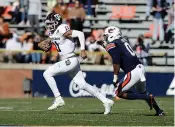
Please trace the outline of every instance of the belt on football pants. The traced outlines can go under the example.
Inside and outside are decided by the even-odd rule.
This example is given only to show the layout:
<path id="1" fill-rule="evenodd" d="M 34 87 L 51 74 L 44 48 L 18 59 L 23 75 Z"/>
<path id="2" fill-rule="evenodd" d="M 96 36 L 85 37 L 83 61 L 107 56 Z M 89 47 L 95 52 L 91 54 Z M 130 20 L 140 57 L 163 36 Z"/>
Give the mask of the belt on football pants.
<path id="1" fill-rule="evenodd" d="M 71 54 L 67 54 L 60 57 L 61 60 L 68 59 L 66 58 L 76 57 L 76 54 L 74 53 L 69 53 Z"/>

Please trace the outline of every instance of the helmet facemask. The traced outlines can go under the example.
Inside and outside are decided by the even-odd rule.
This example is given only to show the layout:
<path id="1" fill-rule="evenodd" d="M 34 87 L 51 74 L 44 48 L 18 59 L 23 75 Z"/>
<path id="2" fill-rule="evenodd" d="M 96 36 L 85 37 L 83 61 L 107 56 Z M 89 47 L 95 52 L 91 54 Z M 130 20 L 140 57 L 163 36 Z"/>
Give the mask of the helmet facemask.
<path id="1" fill-rule="evenodd" d="M 48 31 L 52 33 L 53 33 L 54 29 L 55 31 L 56 26 L 54 21 L 46 20 L 45 22 L 46 26 L 45 26 Z"/>
<path id="2" fill-rule="evenodd" d="M 106 47 L 109 42 L 108 39 L 109 35 L 107 34 L 103 34 L 104 41 L 103 42 L 103 47 Z"/>

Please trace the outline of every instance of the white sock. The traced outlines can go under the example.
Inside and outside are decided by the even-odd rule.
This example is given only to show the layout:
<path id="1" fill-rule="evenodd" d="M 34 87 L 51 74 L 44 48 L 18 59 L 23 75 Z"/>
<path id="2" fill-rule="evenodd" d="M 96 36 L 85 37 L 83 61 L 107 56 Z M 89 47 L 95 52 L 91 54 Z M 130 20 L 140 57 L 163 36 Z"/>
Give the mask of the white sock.
<path id="1" fill-rule="evenodd" d="M 53 93 L 55 98 L 60 96 L 60 93 L 57 87 L 56 82 L 54 78 L 50 76 L 44 76 L 44 77 L 48 84 Z"/>
<path id="2" fill-rule="evenodd" d="M 86 91 L 100 100 L 101 102 L 106 103 L 107 99 L 106 97 L 101 94 L 98 90 L 94 89 L 91 85 L 87 83 L 84 88 L 85 92 Z"/>

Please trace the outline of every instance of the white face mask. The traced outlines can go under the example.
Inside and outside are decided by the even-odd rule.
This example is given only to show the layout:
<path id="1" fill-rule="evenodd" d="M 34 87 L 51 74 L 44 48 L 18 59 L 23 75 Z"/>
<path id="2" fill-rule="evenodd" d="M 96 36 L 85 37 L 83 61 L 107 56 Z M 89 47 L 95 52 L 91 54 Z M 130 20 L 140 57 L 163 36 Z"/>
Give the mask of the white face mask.
<path id="1" fill-rule="evenodd" d="M 105 42 L 108 42 L 108 34 L 104 34 L 103 37 Z"/>
<path id="2" fill-rule="evenodd" d="M 50 21 L 46 20 L 45 24 L 45 28 L 50 32 L 54 30 L 55 29 L 55 25 L 54 21 Z"/>

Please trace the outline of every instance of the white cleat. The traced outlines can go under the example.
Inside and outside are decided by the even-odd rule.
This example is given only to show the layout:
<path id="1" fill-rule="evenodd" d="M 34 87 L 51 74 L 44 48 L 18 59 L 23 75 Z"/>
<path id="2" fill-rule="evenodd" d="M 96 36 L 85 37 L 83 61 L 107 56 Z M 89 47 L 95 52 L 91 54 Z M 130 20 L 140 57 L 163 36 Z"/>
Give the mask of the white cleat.
<path id="1" fill-rule="evenodd" d="M 106 115 L 110 113 L 113 105 L 114 105 L 114 101 L 113 100 L 109 100 L 109 98 L 106 103 L 103 104 L 105 108 L 104 116 L 105 115 Z"/>
<path id="2" fill-rule="evenodd" d="M 49 110 L 53 110 L 57 108 L 58 107 L 64 106 L 65 104 L 64 100 L 63 99 L 59 97 L 60 98 L 57 98 L 55 99 L 53 104 L 47 109 Z"/>

